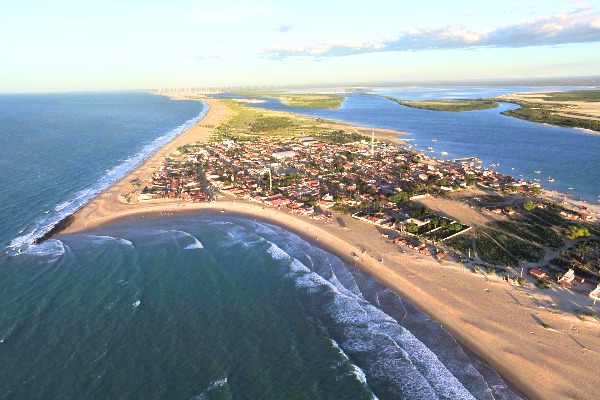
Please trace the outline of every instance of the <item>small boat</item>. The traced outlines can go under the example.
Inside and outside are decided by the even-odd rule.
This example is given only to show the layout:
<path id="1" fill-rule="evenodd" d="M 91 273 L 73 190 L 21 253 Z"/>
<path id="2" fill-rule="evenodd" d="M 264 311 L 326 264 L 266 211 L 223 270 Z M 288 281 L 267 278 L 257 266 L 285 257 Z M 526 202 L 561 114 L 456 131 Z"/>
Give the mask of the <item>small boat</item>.
<path id="1" fill-rule="evenodd" d="M 542 172 L 539 170 L 535 170 L 534 173 L 539 174 Z"/>
<path id="2" fill-rule="evenodd" d="M 449 154 L 447 153 L 449 152 L 444 151 L 443 150 L 440 154 L 444 156 Z"/>
<path id="3" fill-rule="evenodd" d="M 432 139 L 432 142 L 437 142 L 437 139 Z"/>
<path id="4" fill-rule="evenodd" d="M 142 303 L 140 302 L 142 301 L 139 300 L 135 301 L 132 305 L 133 307 L 137 307 Z"/>
<path id="5" fill-rule="evenodd" d="M 434 151 L 433 147 L 428 147 L 428 149 L 431 153 L 432 152 Z"/>
<path id="6" fill-rule="evenodd" d="M 548 182 L 552 183 L 556 181 L 554 179 L 549 177 L 548 180 Z"/>

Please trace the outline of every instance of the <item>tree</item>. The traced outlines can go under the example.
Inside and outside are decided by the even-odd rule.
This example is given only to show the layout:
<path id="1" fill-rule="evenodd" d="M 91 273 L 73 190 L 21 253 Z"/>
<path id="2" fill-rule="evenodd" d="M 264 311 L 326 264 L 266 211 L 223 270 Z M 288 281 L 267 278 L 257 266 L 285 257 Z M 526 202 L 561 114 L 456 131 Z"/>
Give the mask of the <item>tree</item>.
<path id="1" fill-rule="evenodd" d="M 579 237 L 586 237 L 590 235 L 588 228 L 584 226 L 572 225 L 566 228 L 565 227 L 564 233 L 567 238 L 571 239 L 575 239 Z"/>
<path id="2" fill-rule="evenodd" d="M 408 223 L 406 227 L 406 229 L 408 232 L 413 234 L 417 234 L 419 229 L 419 226 L 413 223 Z"/>
<path id="3" fill-rule="evenodd" d="M 535 203 L 533 201 L 529 200 L 523 204 L 523 208 L 527 211 L 530 211 L 534 209 L 535 207 Z"/>
<path id="4" fill-rule="evenodd" d="M 409 200 L 409 197 L 407 193 L 405 192 L 401 192 L 393 194 L 389 197 L 389 201 L 396 203 L 401 202 L 405 202 Z"/>
<path id="5" fill-rule="evenodd" d="M 536 195 L 542 194 L 540 193 L 542 192 L 540 187 L 539 186 L 535 186 L 531 188 L 531 192 Z"/>

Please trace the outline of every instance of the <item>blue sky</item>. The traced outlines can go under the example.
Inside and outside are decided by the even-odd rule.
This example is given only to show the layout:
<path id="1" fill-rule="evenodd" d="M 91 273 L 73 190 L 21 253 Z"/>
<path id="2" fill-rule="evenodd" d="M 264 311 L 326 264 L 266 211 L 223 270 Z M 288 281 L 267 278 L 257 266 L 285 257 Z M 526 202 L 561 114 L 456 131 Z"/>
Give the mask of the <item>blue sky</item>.
<path id="1" fill-rule="evenodd" d="M 600 1 L 541 0 L 501 1 L 386 1 L 322 1 L 228 0 L 213 1 L 185 0 L 159 1 L 152 0 L 102 1 L 69 0 L 37 1 L 0 0 L 0 92 L 96 90 L 245 85 L 277 85 L 492 78 L 578 76 L 600 75 Z"/>

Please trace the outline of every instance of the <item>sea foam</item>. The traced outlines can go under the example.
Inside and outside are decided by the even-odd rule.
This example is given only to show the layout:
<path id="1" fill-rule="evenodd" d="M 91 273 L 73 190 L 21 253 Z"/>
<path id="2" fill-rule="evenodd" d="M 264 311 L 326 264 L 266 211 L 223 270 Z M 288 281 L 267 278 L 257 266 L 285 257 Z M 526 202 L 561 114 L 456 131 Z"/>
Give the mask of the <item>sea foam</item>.
<path id="1" fill-rule="evenodd" d="M 146 145 L 135 155 L 127 158 L 109 170 L 89 187 L 75 193 L 70 197 L 54 207 L 54 212 L 45 213 L 34 221 L 24 230 L 24 234 L 13 239 L 8 246 L 8 254 L 17 255 L 31 247 L 35 247 L 34 242 L 48 232 L 57 224 L 65 218 L 84 206 L 94 197 L 109 187 L 128 173 L 140 165 L 160 148 L 191 127 L 197 122 L 204 117 L 209 108 L 206 104 L 201 113 L 197 116 L 155 139 Z"/>

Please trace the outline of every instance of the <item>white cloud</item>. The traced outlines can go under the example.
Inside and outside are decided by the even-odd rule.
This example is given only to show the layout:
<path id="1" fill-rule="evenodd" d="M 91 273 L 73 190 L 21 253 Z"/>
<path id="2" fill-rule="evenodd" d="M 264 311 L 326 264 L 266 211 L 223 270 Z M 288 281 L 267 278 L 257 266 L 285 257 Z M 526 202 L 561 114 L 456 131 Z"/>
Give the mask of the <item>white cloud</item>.
<path id="1" fill-rule="evenodd" d="M 395 39 L 374 42 L 332 43 L 322 43 L 314 45 L 294 46 L 283 45 L 265 50 L 264 54 L 269 58 L 280 59 L 297 56 L 331 57 L 378 52 L 401 51 L 414 51 L 444 49 L 464 49 L 482 47 L 507 47 L 512 48 L 534 46 L 576 43 L 600 42 L 600 14 L 596 13 L 592 14 L 579 12 L 556 14 L 539 18 L 533 18 L 514 24 L 502 26 L 487 30 L 474 30 L 461 26 L 431 27 L 422 27 L 412 28 L 402 33 Z"/>

